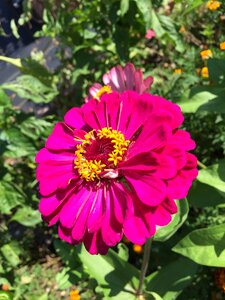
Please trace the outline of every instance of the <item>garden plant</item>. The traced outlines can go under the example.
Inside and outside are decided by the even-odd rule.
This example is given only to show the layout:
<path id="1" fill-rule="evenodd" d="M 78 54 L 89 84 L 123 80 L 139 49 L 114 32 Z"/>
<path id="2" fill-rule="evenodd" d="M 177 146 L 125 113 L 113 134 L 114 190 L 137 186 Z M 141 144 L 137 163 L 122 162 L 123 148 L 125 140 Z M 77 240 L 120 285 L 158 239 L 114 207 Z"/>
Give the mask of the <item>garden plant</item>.
<path id="1" fill-rule="evenodd" d="M 34 33 L 35 40 L 28 56 L 24 58 L 17 54 L 0 56 L 1 66 L 10 68 L 19 74 L 12 80 L 3 80 L 0 89 L 0 300 L 53 300 L 57 299 L 84 300 L 114 299 L 119 300 L 175 300 L 222 300 L 225 296 L 225 39 L 225 1 L 183 0 L 73 0 L 23 0 L 19 19 L 11 20 L 10 24 L 13 37 L 19 40 L 23 26 L 32 27 L 33 19 L 39 24 Z M 47 41 L 48 49 L 40 50 L 39 44 Z M 2 36 L 8 36 L 3 27 L 0 32 Z M 55 49 L 49 56 L 49 49 Z"/>

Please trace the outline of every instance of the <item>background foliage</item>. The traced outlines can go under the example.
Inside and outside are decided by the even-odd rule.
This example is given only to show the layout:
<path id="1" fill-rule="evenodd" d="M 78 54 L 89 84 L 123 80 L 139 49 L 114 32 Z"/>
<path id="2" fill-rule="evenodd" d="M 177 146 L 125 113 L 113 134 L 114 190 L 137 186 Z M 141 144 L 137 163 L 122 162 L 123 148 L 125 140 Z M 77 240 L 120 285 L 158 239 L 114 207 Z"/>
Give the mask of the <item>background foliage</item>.
<path id="1" fill-rule="evenodd" d="M 197 142 L 196 154 L 199 160 L 199 175 L 187 198 L 178 202 L 179 212 L 167 227 L 159 229 L 152 247 L 151 262 L 146 280 L 146 299 L 184 300 L 215 299 L 222 299 L 222 290 L 225 286 L 224 272 L 225 264 L 225 162 L 224 158 L 225 148 L 225 52 L 219 45 L 225 41 L 225 3 L 214 11 L 207 9 L 207 1 L 201 0 L 176 1 L 124 0 L 94 1 L 82 0 L 70 1 L 46 0 L 38 9 L 43 28 L 34 35 L 39 38 L 49 37 L 56 48 L 57 68 L 51 68 L 46 58 L 46 54 L 40 51 L 33 51 L 30 57 L 24 59 L 1 57 L 0 58 L 21 71 L 15 81 L 3 83 L 0 87 L 0 269 L 0 284 L 5 291 L 0 292 L 0 299 L 44 300 L 59 299 L 68 299 L 70 290 L 79 289 L 81 299 L 135 299 L 134 292 L 137 287 L 141 256 L 133 245 L 126 241 L 120 244 L 106 256 L 91 256 L 81 247 L 72 247 L 57 239 L 55 228 L 49 228 L 41 220 L 38 210 L 38 196 L 34 158 L 35 154 L 42 146 L 57 120 L 62 120 L 64 114 L 69 108 L 82 104 L 92 82 L 101 82 L 101 76 L 116 64 L 124 64 L 129 61 L 142 69 L 145 74 L 154 76 L 154 82 L 151 93 L 158 94 L 179 104 L 185 114 L 184 128 L 191 132 L 192 136 Z M 18 38 L 18 28 L 29 21 L 35 13 L 35 1 L 25 0 L 23 13 L 18 21 L 11 24 L 14 35 Z M 27 103 L 34 103 L 32 111 L 26 112 L 18 105 L 13 104 L 15 94 Z M 211 49 L 212 57 L 208 59 L 202 59 L 200 53 L 203 49 Z M 146 31 L 151 28 L 155 31 L 155 37 L 151 39 L 145 37 Z M 202 67 L 208 68 L 208 76 L 203 76 Z"/>

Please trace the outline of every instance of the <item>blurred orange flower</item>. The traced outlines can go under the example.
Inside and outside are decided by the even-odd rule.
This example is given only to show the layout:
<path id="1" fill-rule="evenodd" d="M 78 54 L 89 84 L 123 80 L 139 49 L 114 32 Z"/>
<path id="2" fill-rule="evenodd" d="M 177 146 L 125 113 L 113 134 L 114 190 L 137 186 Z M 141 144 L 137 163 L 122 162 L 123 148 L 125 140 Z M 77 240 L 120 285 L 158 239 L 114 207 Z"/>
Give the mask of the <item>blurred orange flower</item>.
<path id="1" fill-rule="evenodd" d="M 179 74 L 183 73 L 183 70 L 180 68 L 178 68 L 174 70 L 174 74 Z"/>
<path id="2" fill-rule="evenodd" d="M 207 2 L 207 8 L 213 11 L 218 9 L 221 5 L 221 2 L 215 0 L 211 0 Z"/>
<path id="3" fill-rule="evenodd" d="M 71 290 L 70 293 L 70 300 L 80 300 L 81 299 L 79 293 L 80 292 L 76 289 L 77 290 Z"/>
<path id="4" fill-rule="evenodd" d="M 204 67 L 201 69 L 201 73 L 202 77 L 207 78 L 209 77 L 208 67 Z"/>
<path id="5" fill-rule="evenodd" d="M 207 49 L 202 51 L 201 50 L 200 54 L 202 58 L 203 59 L 207 59 L 213 56 L 212 51 L 209 49 Z"/>
<path id="6" fill-rule="evenodd" d="M 1 290 L 2 289 L 4 291 L 8 291 L 10 288 L 8 284 L 2 284 Z"/>
<path id="7" fill-rule="evenodd" d="M 139 254 L 142 252 L 143 248 L 141 245 L 134 244 L 133 247 L 133 251 Z"/>
<path id="8" fill-rule="evenodd" d="M 225 50 L 225 41 L 221 43 L 220 44 L 220 48 L 221 50 Z"/>

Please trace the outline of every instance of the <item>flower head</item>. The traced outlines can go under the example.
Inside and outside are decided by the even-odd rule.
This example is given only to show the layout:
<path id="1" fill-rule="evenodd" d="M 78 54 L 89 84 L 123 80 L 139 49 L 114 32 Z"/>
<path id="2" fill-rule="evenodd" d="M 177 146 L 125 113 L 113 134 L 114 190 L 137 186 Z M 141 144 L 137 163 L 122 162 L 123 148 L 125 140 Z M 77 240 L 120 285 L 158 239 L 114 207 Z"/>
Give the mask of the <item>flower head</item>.
<path id="1" fill-rule="evenodd" d="M 155 31 L 151 29 L 148 29 L 146 32 L 145 38 L 151 40 L 154 36 L 155 38 Z"/>
<path id="2" fill-rule="evenodd" d="M 71 290 L 70 293 L 70 300 L 80 300 L 80 298 L 79 291 L 77 290 Z"/>
<path id="3" fill-rule="evenodd" d="M 225 40 L 224 42 L 220 43 L 220 50 L 225 50 Z"/>
<path id="4" fill-rule="evenodd" d="M 184 119 L 179 107 L 171 102 L 160 97 L 149 94 L 140 94 L 135 91 L 103 93 L 99 99 L 93 99 L 79 108 L 75 107 L 68 111 L 63 122 L 57 123 L 47 141 L 44 148 L 40 150 L 36 157 L 37 165 L 37 178 L 40 184 L 40 192 L 42 196 L 39 206 L 43 219 L 51 225 L 58 223 L 58 233 L 61 239 L 75 245 L 83 242 L 87 250 L 92 254 L 106 254 L 108 249 L 121 241 L 123 235 L 134 244 L 143 245 L 146 239 L 155 234 L 157 225 L 163 226 L 171 222 L 171 215 L 177 212 L 177 208 L 174 199 L 180 199 L 186 196 L 191 185 L 197 174 L 197 161 L 195 156 L 187 151 L 195 149 L 195 144 L 186 131 L 178 129 Z"/>
<path id="5" fill-rule="evenodd" d="M 213 11 L 218 9 L 221 5 L 221 2 L 215 0 L 211 0 L 207 2 L 207 7 L 208 9 Z"/>
<path id="6" fill-rule="evenodd" d="M 209 76 L 209 74 L 208 67 L 203 67 L 201 70 L 201 76 L 205 78 L 208 78 Z"/>
<path id="7" fill-rule="evenodd" d="M 178 74 L 179 75 L 183 73 L 183 70 L 179 68 L 178 68 L 174 70 L 174 74 Z"/>
<path id="8" fill-rule="evenodd" d="M 208 49 L 201 51 L 200 54 L 203 60 L 204 59 L 208 59 L 212 57 L 213 55 L 211 50 L 209 49 Z"/>
<path id="9" fill-rule="evenodd" d="M 143 249 L 141 245 L 134 244 L 133 247 L 133 251 L 138 254 L 142 253 Z"/>
<path id="10" fill-rule="evenodd" d="M 148 92 L 153 82 L 153 77 L 149 76 L 143 79 L 143 72 L 139 69 L 135 69 L 134 64 L 128 63 L 123 67 L 119 65 L 113 68 L 107 73 L 103 75 L 103 80 L 104 86 L 98 83 L 94 83 L 94 84 L 89 90 L 89 94 L 85 101 L 86 102 L 93 98 L 98 100 L 101 95 L 110 91 L 116 91 L 120 93 L 127 90 L 131 90 L 135 91 L 140 94 L 145 93 L 143 92 Z"/>

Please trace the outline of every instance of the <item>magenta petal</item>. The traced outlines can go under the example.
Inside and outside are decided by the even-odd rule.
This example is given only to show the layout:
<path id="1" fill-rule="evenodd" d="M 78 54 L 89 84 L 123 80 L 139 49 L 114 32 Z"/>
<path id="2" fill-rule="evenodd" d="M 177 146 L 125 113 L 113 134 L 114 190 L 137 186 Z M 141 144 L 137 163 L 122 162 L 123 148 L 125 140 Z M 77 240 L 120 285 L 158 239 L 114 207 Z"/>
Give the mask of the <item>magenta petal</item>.
<path id="1" fill-rule="evenodd" d="M 45 147 L 51 150 L 71 149 L 75 149 L 75 143 L 73 134 L 73 130 L 67 126 L 66 125 L 65 123 L 60 122 L 55 125 L 55 126 L 52 133 L 51 134 L 48 138 L 46 142 Z"/>
<path id="2" fill-rule="evenodd" d="M 112 196 L 112 194 L 107 191 L 106 190 L 105 196 L 106 210 L 104 219 L 102 225 L 102 230 L 101 228 L 102 233 L 102 237 L 105 244 L 109 246 L 113 246 L 121 240 L 122 236 L 122 224 L 119 223 L 115 217 L 115 215 L 114 210 L 115 212 L 114 200 Z"/>
<path id="3" fill-rule="evenodd" d="M 92 233 L 86 233 L 84 239 L 84 243 L 85 247 L 90 254 L 100 254 L 104 255 L 107 254 L 108 250 L 109 247 L 105 244 L 102 238 L 101 233 L 99 230 L 98 232 Z"/>
<path id="4" fill-rule="evenodd" d="M 104 217 L 105 213 L 105 206 L 103 194 L 103 189 L 99 189 L 98 191 L 97 189 L 92 205 L 88 218 L 87 225 L 88 232 L 94 232 L 98 230 L 102 225 L 102 221 Z"/>
<path id="5" fill-rule="evenodd" d="M 165 199 L 166 191 L 166 186 L 164 182 L 160 179 L 150 175 L 144 175 L 138 176 L 140 175 L 133 173 L 135 172 L 126 172 L 126 180 L 131 187 L 134 193 L 136 193 L 141 202 L 149 206 L 154 206 L 158 205 Z"/>
<path id="6" fill-rule="evenodd" d="M 166 155 L 160 154 L 162 155 L 158 155 L 157 160 L 158 164 L 157 168 L 155 168 L 154 176 L 158 177 L 162 179 L 168 179 L 174 177 L 177 173 L 177 166 L 176 162 L 174 158 L 169 156 L 170 155 Z"/>
<path id="7" fill-rule="evenodd" d="M 184 130 L 177 130 L 174 134 L 170 141 L 169 140 L 169 144 L 182 149 L 186 151 L 195 149 L 196 145 L 194 141 L 191 138 L 189 133 Z"/>
<path id="8" fill-rule="evenodd" d="M 73 242 L 71 236 L 71 231 L 67 229 L 63 228 L 63 226 L 59 225 L 58 228 L 58 234 L 60 238 L 68 243 L 72 244 Z"/>
<path id="9" fill-rule="evenodd" d="M 124 224 L 124 234 L 127 238 L 127 239 L 136 244 L 140 244 L 140 245 L 144 244 L 147 238 L 149 238 L 150 234 L 148 229 L 147 229 L 146 225 L 141 217 L 139 217 L 133 216 L 126 220 Z"/>
<path id="10" fill-rule="evenodd" d="M 64 118 L 65 123 L 71 127 L 75 129 L 80 129 L 84 127 L 86 125 L 83 119 L 83 116 L 82 109 L 77 107 L 73 107 L 75 108 L 70 109 L 66 114 Z"/>

